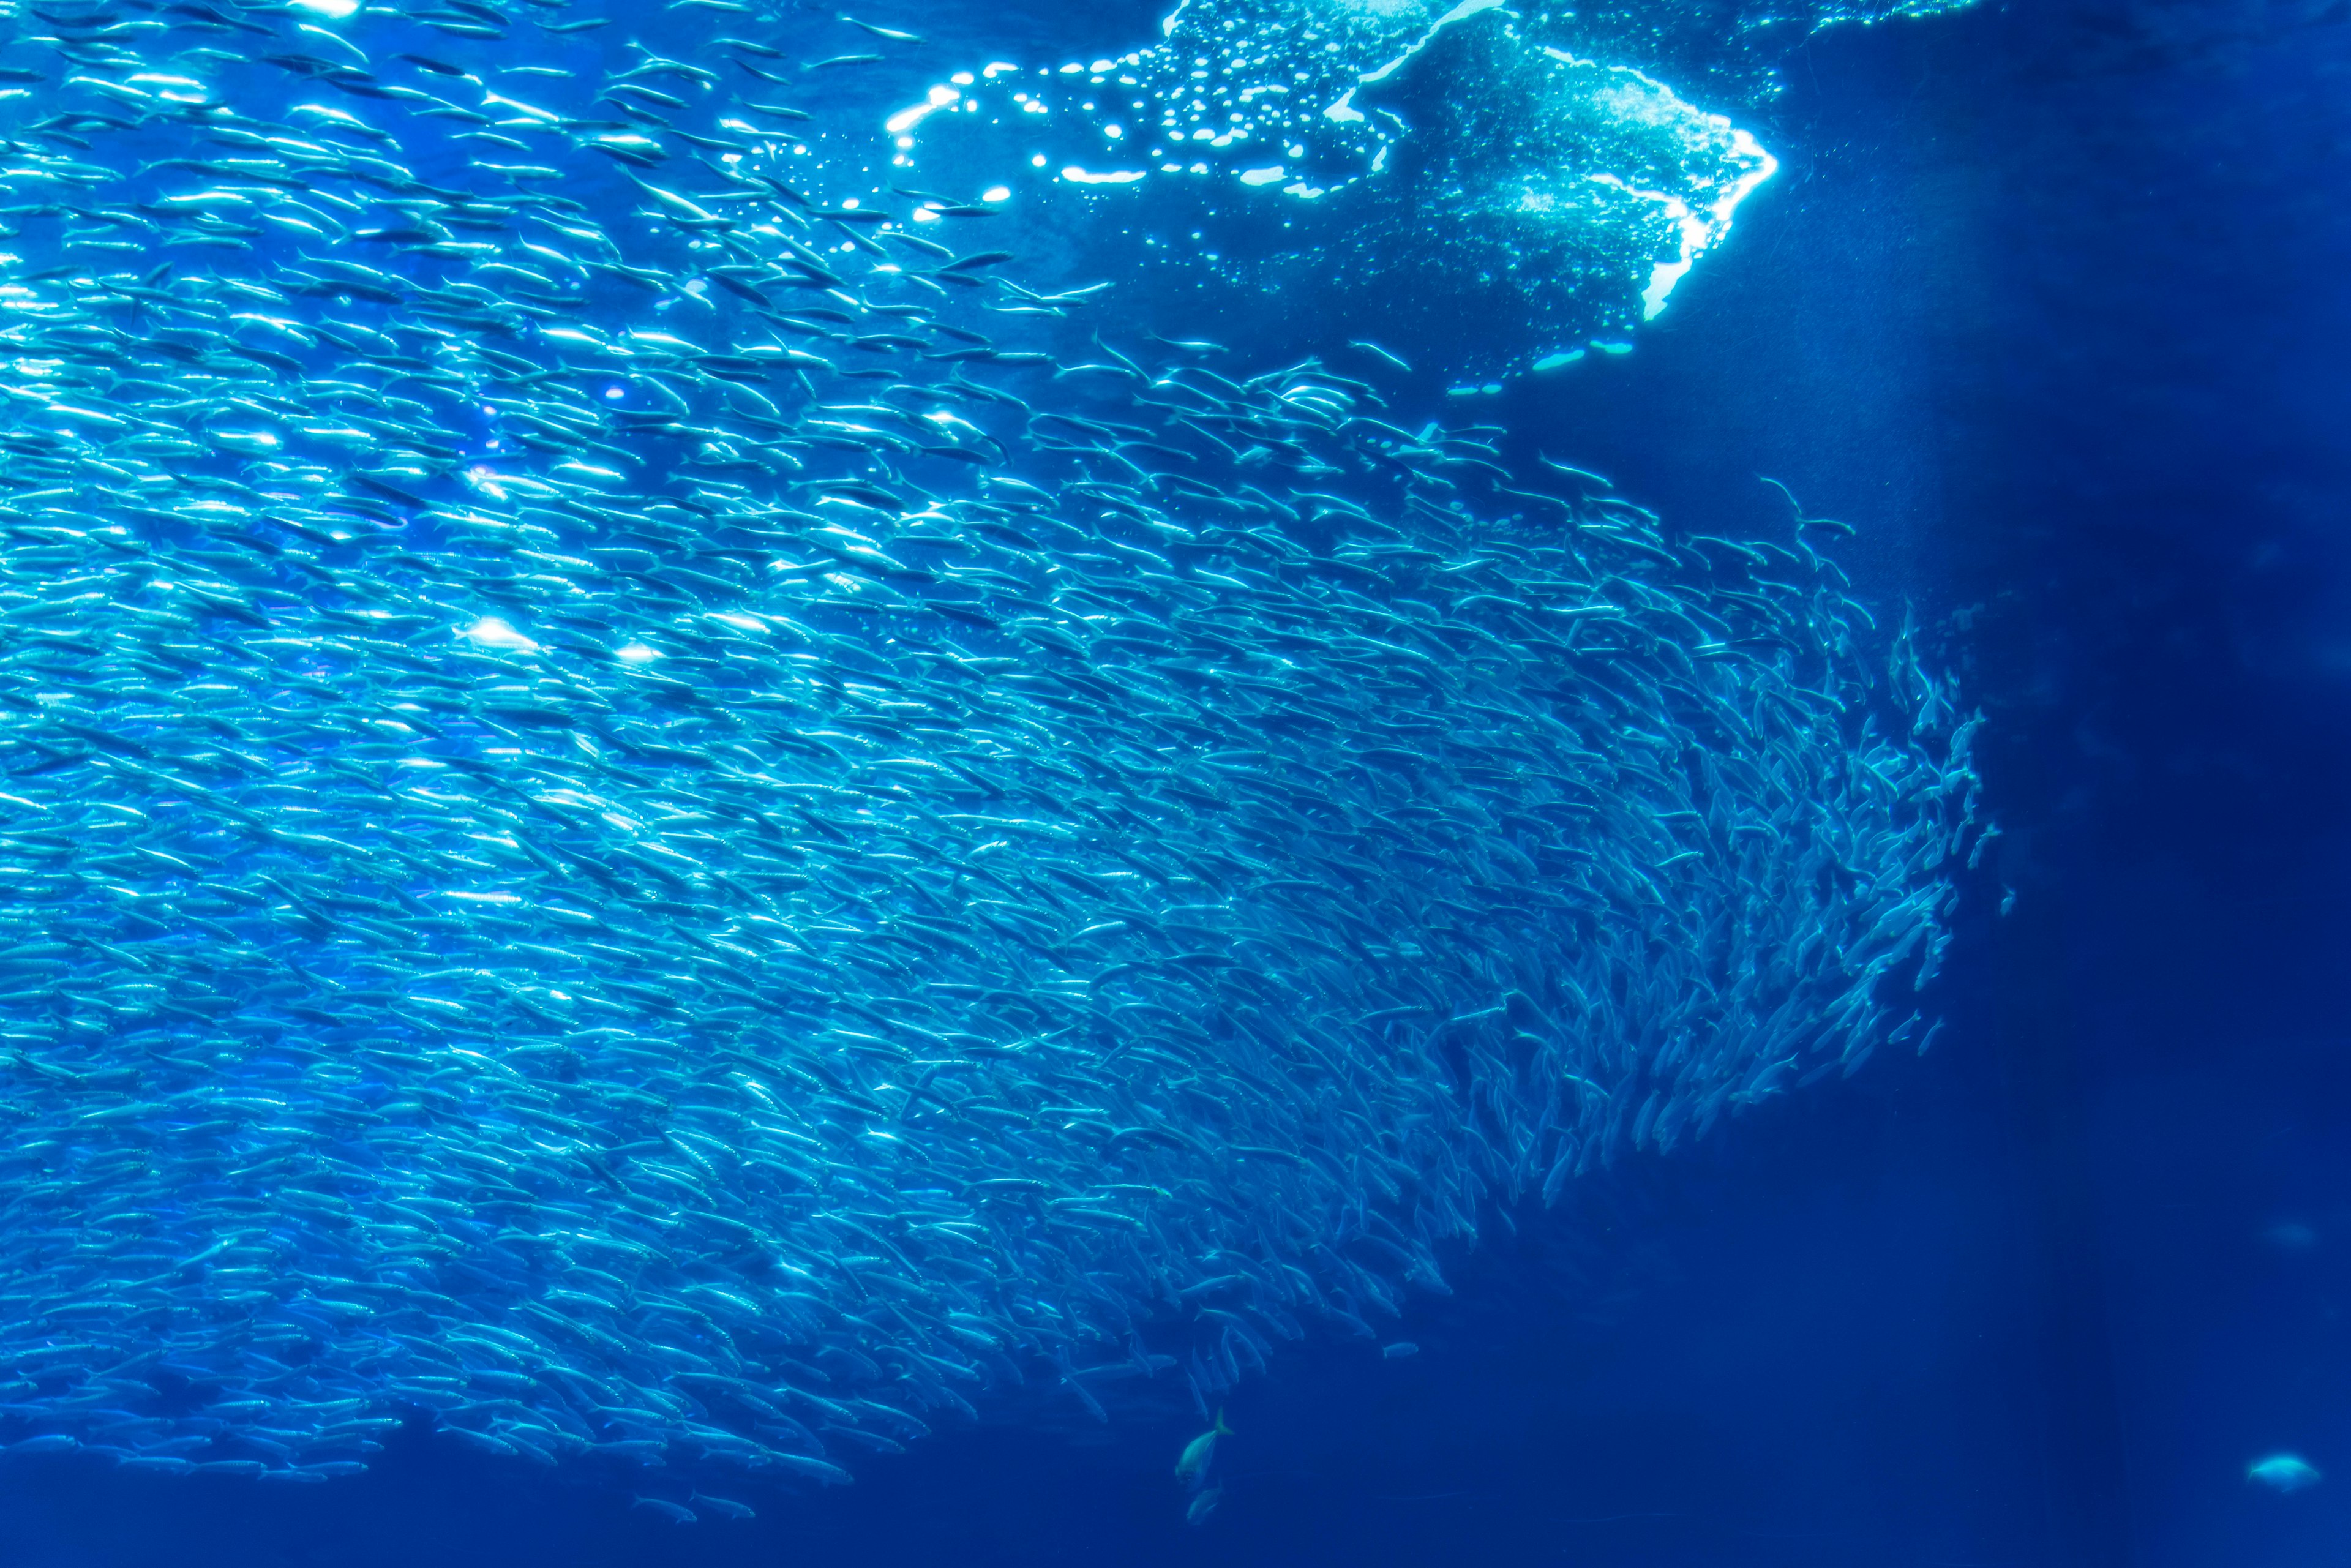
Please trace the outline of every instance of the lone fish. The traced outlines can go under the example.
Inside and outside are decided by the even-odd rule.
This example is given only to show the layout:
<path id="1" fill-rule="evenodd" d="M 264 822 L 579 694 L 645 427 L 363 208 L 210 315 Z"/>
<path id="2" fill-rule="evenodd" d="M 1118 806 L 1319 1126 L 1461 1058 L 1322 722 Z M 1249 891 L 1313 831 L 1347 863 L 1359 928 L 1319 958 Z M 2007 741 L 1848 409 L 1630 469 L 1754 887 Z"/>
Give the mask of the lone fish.
<path id="1" fill-rule="evenodd" d="M 2248 1467 L 2248 1479 L 2272 1488 L 2281 1492 L 2292 1492 L 2317 1483 L 2321 1478 L 2316 1469 L 2295 1454 L 2281 1453 L 2255 1461 Z M 1187 1448 L 1186 1460 L 1192 1456 Z"/>
<path id="2" fill-rule="evenodd" d="M 1219 1407 L 1213 1427 L 1190 1441 L 1182 1451 L 1176 1468 L 1176 1478 L 1188 1489 L 1197 1489 L 1204 1479 L 1214 1454 L 1218 1437 L 1233 1435 L 1223 1420 L 1223 1409 Z"/>

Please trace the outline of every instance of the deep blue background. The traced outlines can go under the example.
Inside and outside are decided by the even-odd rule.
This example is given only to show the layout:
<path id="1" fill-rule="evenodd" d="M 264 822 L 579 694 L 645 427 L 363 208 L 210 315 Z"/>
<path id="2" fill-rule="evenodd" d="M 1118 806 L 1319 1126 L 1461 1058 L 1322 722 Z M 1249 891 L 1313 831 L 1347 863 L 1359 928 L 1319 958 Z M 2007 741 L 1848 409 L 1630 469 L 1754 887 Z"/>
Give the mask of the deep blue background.
<path id="1" fill-rule="evenodd" d="M 2351 1298 L 2351 1076 L 2343 1061 L 2351 584 L 2351 27 L 2324 5 L 2139 5 L 2052 0 L 1822 37 L 1795 60 L 1764 134 L 1790 163 L 1628 359 L 1592 362 L 1498 400 L 1531 445 L 1592 465 L 1691 528 L 1768 529 L 1782 517 L 1760 472 L 1863 529 L 1848 559 L 1873 600 L 1913 602 L 1992 720 L 1982 758 L 2003 839 L 1974 898 L 1941 1000 L 1953 1023 L 1924 1061 L 1893 1055 L 1745 1118 L 1693 1152 L 1625 1166 L 1496 1233 L 1401 1330 L 1424 1350 L 1399 1362 L 1352 1344 L 1294 1348 L 1234 1400 L 1223 1510 L 1196 1531 L 1168 1471 L 1192 1420 L 1089 1430 L 1057 1409 L 944 1436 L 813 1502 L 734 1486 L 761 1518 L 674 1530 L 611 1490 L 404 1442 L 361 1480 L 308 1490 L 138 1481 L 67 1462 L 0 1472 L 0 1563 L 80 1564 L 1160 1563 L 1916 1564 L 1920 1568 L 2280 1567 L 2351 1558 L 2351 1387 L 2341 1306 Z M 2279 1448 L 2302 1451 L 2329 1479 L 2293 1498 L 2247 1485 L 2245 1462 Z"/>

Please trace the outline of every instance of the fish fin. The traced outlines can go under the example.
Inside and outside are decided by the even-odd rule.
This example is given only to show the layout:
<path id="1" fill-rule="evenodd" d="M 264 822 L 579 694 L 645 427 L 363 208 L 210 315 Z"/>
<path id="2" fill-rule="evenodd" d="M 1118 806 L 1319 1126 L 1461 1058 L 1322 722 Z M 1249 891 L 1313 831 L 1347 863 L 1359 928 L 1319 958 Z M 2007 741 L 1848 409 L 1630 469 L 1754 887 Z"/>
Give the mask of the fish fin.
<path id="1" fill-rule="evenodd" d="M 1216 1415 L 1214 1429 L 1217 1435 L 1228 1436 L 1234 1435 L 1225 1423 L 1223 1407 L 1219 1406 Z"/>

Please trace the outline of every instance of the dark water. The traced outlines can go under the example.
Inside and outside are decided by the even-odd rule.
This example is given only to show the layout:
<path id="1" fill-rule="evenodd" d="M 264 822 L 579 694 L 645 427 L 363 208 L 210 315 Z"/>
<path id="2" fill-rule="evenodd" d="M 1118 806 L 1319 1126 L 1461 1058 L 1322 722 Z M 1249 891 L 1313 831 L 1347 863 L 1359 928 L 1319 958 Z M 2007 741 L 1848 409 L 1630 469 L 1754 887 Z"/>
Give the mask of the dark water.
<path id="1" fill-rule="evenodd" d="M 1864 598 L 1911 601 L 1991 719 L 1980 760 L 2004 840 L 1975 888 L 1939 998 L 1952 1022 L 1923 1060 L 1890 1051 L 1663 1159 L 1635 1158 L 1490 1229 L 1398 1332 L 1422 1347 L 1410 1360 L 1334 1343 L 1291 1348 L 1231 1398 L 1217 1516 L 1187 1529 L 1171 1463 L 1196 1424 L 1078 1426 L 1017 1409 L 862 1465 L 855 1487 L 818 1498 L 742 1484 L 758 1520 L 672 1528 L 611 1490 L 399 1438 L 367 1476 L 306 1490 L 193 1486 L 30 1459 L 0 1470 L 0 1562 L 30 1564 L 1179 1563 L 1915 1564 L 1928 1568 L 2330 1563 L 2350 1542 L 2351 1421 L 2340 1305 L 2351 1291 L 2351 1077 L 2339 1063 L 2350 643 L 2344 634 L 2351 305 L 2351 29 L 2320 8 L 2074 4 L 1996 8 L 1823 35 L 1796 54 L 1761 132 L 1787 164 L 1625 357 L 1594 360 L 1491 400 L 1516 441 L 1595 467 L 1693 530 L 1756 533 L 1780 516 L 1759 472 L 1861 529 L 1845 556 Z M 2292 1496 L 2247 1483 L 2249 1460 L 2296 1451 L 2327 1478 Z M 1066 24 L 1041 9 L 1014 17 L 1040 58 Z"/>

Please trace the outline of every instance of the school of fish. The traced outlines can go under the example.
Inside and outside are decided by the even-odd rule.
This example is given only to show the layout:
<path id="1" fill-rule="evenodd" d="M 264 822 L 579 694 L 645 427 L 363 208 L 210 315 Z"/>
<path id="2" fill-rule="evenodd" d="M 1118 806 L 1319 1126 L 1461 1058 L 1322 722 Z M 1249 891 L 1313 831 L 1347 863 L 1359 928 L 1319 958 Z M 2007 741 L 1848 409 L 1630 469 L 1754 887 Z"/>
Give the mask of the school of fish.
<path id="1" fill-rule="evenodd" d="M 1069 252 L 1078 270 L 1118 257 L 1120 273 L 1180 309 L 1197 308 L 1196 294 L 1250 290 L 1319 313 L 1376 298 L 1384 332 L 1447 340 L 1457 374 L 1563 368 L 1595 346 L 1622 350 L 1706 252 L 1726 237 L 1740 204 L 1777 171 L 1776 160 L 1744 129 L 1684 100 L 1660 79 L 1540 43 L 1499 0 L 1466 0 L 1451 8 L 1252 5 L 1239 27 L 1230 9 L 1185 6 L 1168 19 L 1164 39 L 1147 49 L 1037 69 L 998 60 L 939 81 L 887 122 L 896 132 L 892 167 L 914 183 L 1003 189 L 1024 255 Z M 1059 232 L 1102 236 L 1057 247 L 1042 237 Z"/>
<path id="2" fill-rule="evenodd" d="M 1381 350 L 1270 367 L 1207 342 L 1123 332 L 1113 292 L 1024 288 L 977 193 L 828 192 L 795 175 L 795 122 L 903 29 L 690 0 L 625 21 L 560 0 L 106 4 L 16 7 L 0 56 L 0 1448 L 96 1453 L 139 1469 L 313 1483 L 358 1470 L 405 1419 L 500 1457 L 657 1469 L 722 1462 L 823 1483 L 1019 1384 L 1104 1415 L 1129 1377 L 1187 1383 L 1203 1413 L 1276 1343 L 1314 1330 L 1372 1337 L 1496 1205 L 1561 1186 L 1621 1150 L 1673 1148 L 1724 1114 L 1921 1030 L 1910 996 L 1944 953 L 1956 859 L 1979 841 L 1966 720 L 1901 630 L 1876 627 L 1804 519 L 1778 540 L 1685 537 L 1585 473 L 1505 449 L 1502 430 L 1389 418 Z"/>

